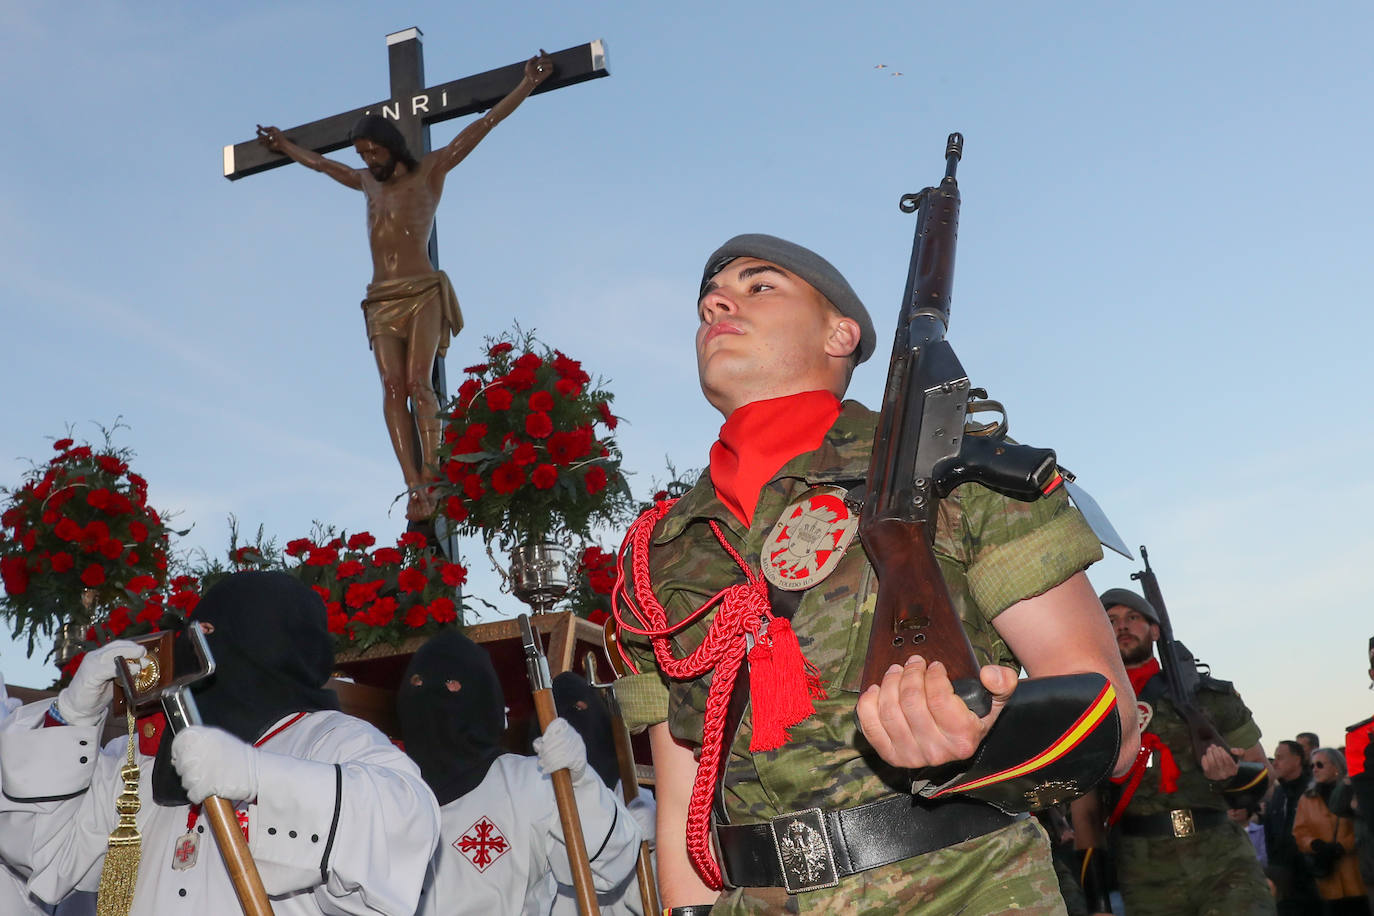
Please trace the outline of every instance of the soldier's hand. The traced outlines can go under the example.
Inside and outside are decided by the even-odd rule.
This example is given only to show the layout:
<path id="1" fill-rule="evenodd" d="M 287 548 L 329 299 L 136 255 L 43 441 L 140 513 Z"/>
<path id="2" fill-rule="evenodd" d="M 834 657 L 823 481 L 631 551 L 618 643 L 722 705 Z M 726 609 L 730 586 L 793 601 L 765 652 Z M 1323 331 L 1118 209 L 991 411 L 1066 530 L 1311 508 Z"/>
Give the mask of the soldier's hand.
<path id="1" fill-rule="evenodd" d="M 537 85 L 547 79 L 553 73 L 553 65 L 551 57 L 541 48 L 539 54 L 529 59 L 526 63 L 524 69 L 524 76 Z"/>
<path id="2" fill-rule="evenodd" d="M 903 666 L 892 665 L 879 684 L 873 686 L 859 698 L 857 712 L 863 734 L 882 759 L 895 766 L 913 769 L 939 765 L 971 757 L 986 736 L 1017 684 L 1017 672 L 1000 666 L 984 666 L 980 672 L 980 680 L 993 696 L 989 714 L 979 719 L 956 694 L 943 664 L 937 662 L 928 666 L 922 657 L 914 656 Z"/>
<path id="3" fill-rule="evenodd" d="M 257 137 L 268 149 L 274 152 L 282 153 L 281 142 L 285 138 L 281 132 L 276 126 L 267 126 L 257 125 Z"/>
<path id="4" fill-rule="evenodd" d="M 1233 754 L 1240 751 L 1230 751 L 1217 745 L 1212 745 L 1204 754 L 1200 762 L 1204 775 L 1210 780 L 1220 782 L 1230 780 L 1238 771 L 1238 764 Z"/>

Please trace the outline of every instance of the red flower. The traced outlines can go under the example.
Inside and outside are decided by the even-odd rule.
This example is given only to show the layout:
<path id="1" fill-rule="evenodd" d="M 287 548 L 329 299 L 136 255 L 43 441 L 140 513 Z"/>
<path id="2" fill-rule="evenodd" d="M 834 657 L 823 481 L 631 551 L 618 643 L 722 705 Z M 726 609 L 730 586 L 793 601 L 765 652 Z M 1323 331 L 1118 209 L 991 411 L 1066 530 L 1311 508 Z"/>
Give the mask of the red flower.
<path id="1" fill-rule="evenodd" d="M 405 622 L 408 627 L 417 628 L 424 626 L 428 619 L 428 609 L 423 603 L 417 603 L 407 610 L 405 618 Z"/>
<path id="2" fill-rule="evenodd" d="M 561 378 L 573 380 L 580 385 L 589 382 L 590 378 L 582 369 L 580 361 L 571 359 L 559 351 L 555 350 L 554 369 Z"/>
<path id="3" fill-rule="evenodd" d="M 526 391 L 533 387 L 537 379 L 534 371 L 517 366 L 501 379 L 503 383 L 516 391 Z"/>
<path id="4" fill-rule="evenodd" d="M 139 554 L 131 550 L 126 554 L 124 561 L 128 566 L 132 567 L 137 566 L 140 560 Z"/>
<path id="5" fill-rule="evenodd" d="M 581 427 L 573 431 L 553 433 L 548 439 L 547 446 L 554 464 L 565 466 L 589 454 L 593 438 L 590 427 Z"/>
<path id="6" fill-rule="evenodd" d="M 74 440 L 70 438 L 64 438 L 53 442 L 53 449 L 60 452 L 72 447 Z"/>
<path id="7" fill-rule="evenodd" d="M 309 553 L 304 565 L 318 567 L 336 565 L 339 561 L 338 548 L 313 546 L 309 549 Z"/>
<path id="8" fill-rule="evenodd" d="M 149 531 L 146 525 L 137 521 L 132 521 L 129 525 L 130 538 L 136 543 L 142 543 L 146 541 L 149 535 Z"/>
<path id="9" fill-rule="evenodd" d="M 327 621 L 328 631 L 332 634 L 342 634 L 346 629 L 348 621 L 347 615 L 342 613 L 337 602 L 334 602 L 327 606 Z"/>
<path id="10" fill-rule="evenodd" d="M 465 407 L 471 404 L 473 400 L 481 389 L 483 384 L 477 379 L 471 378 L 464 381 L 460 386 L 458 390 L 457 397 L 459 404 Z"/>
<path id="11" fill-rule="evenodd" d="M 471 365 L 463 369 L 464 374 L 472 374 L 474 375 L 483 373 L 490 367 L 487 363 Z"/>
<path id="12" fill-rule="evenodd" d="M 135 619 L 137 622 L 155 624 L 160 620 L 164 612 L 160 603 L 150 600 L 144 606 Z"/>
<path id="13" fill-rule="evenodd" d="M 128 590 L 135 594 L 141 594 L 157 586 L 157 581 L 152 575 L 144 575 L 136 576 L 127 583 Z"/>
<path id="14" fill-rule="evenodd" d="M 443 466 L 443 471 L 447 480 L 452 484 L 456 484 L 460 482 L 467 471 L 467 466 L 464 462 L 460 462 L 455 460 L 448 460 Z"/>
<path id="15" fill-rule="evenodd" d="M 121 475 L 128 469 L 128 465 L 112 455 L 104 454 L 95 457 L 96 463 L 106 472 L 116 476 Z"/>
<path id="16" fill-rule="evenodd" d="M 398 606 L 396 599 L 391 597 L 385 597 L 377 600 L 370 606 L 366 613 L 365 620 L 371 627 L 382 627 L 388 625 L 393 619 Z"/>
<path id="17" fill-rule="evenodd" d="M 607 478 L 604 469 L 599 466 L 594 466 L 588 470 L 585 479 L 585 484 L 588 493 L 593 495 L 599 492 L 605 488 L 607 483 Z"/>
<path id="18" fill-rule="evenodd" d="M 608 595 L 612 592 L 616 579 L 616 575 L 614 571 L 603 569 L 597 569 L 588 572 L 588 580 L 590 588 L 596 593 Z"/>
<path id="19" fill-rule="evenodd" d="M 174 592 L 167 601 L 170 605 L 180 610 L 184 615 L 189 616 L 199 602 L 199 596 L 196 592 L 188 590 Z"/>
<path id="20" fill-rule="evenodd" d="M 468 511 L 461 498 L 457 496 L 452 496 L 447 499 L 445 506 L 445 511 L 448 517 L 453 521 L 459 523 L 463 522 L 468 516 Z"/>
<path id="21" fill-rule="evenodd" d="M 306 538 L 301 538 L 288 541 L 285 549 L 285 553 L 290 556 L 298 558 L 314 547 L 313 542 Z"/>
<path id="22" fill-rule="evenodd" d="M 519 368 L 526 369 L 532 371 L 537 370 L 543 366 L 543 359 L 536 354 L 532 353 L 525 353 L 515 360 L 513 365 Z"/>
<path id="23" fill-rule="evenodd" d="M 330 588 L 317 584 L 311 586 L 311 589 L 318 595 L 322 602 L 328 602 L 331 598 L 331 593 Z"/>
<path id="24" fill-rule="evenodd" d="M 53 554 L 51 558 L 51 565 L 53 573 L 62 573 L 71 570 L 74 566 L 74 559 L 69 553 L 62 551 Z"/>
<path id="25" fill-rule="evenodd" d="M 380 548 L 373 552 L 372 557 L 374 565 L 382 566 L 385 565 L 398 565 L 403 561 L 403 556 L 401 552 L 395 548 L 387 547 Z"/>
<path id="26" fill-rule="evenodd" d="M 555 384 L 555 390 L 566 398 L 573 399 L 582 393 L 582 384 L 569 379 L 559 379 Z"/>
<path id="27" fill-rule="evenodd" d="M 548 437 L 553 431 L 552 421 L 547 413 L 539 412 L 532 412 L 525 417 L 525 433 L 532 438 L 541 439 Z"/>
<path id="28" fill-rule="evenodd" d="M 376 543 L 376 539 L 367 531 L 356 533 L 350 536 L 347 541 L 347 547 L 351 550 L 357 550 L 370 548 Z"/>
<path id="29" fill-rule="evenodd" d="M 379 592 L 385 583 L 384 580 L 375 580 L 370 582 L 349 584 L 345 594 L 345 603 L 349 608 L 357 609 L 368 603 L 376 600 Z"/>
<path id="30" fill-rule="evenodd" d="M 597 402 L 597 408 L 605 424 L 610 430 L 614 430 L 618 424 L 618 419 L 612 414 L 606 401 Z"/>
<path id="31" fill-rule="evenodd" d="M 90 490 L 86 496 L 86 502 L 93 508 L 98 509 L 104 509 L 108 504 L 111 494 L 110 490 L 102 487 Z"/>
<path id="32" fill-rule="evenodd" d="M 81 537 L 82 531 L 81 526 L 71 519 L 65 517 L 58 521 L 54 529 L 55 536 L 64 541 L 69 542 L 77 540 Z"/>
<path id="33" fill-rule="evenodd" d="M 112 537 L 101 542 L 97 549 L 104 556 L 109 559 L 117 559 L 123 551 L 123 545 Z"/>
<path id="34" fill-rule="evenodd" d="M 599 626 L 603 625 L 610 615 L 603 609 L 597 608 L 589 612 L 587 618 L 590 622 Z"/>
<path id="35" fill-rule="evenodd" d="M 546 463 L 541 463 L 534 470 L 531 476 L 532 482 L 537 489 L 546 490 L 554 486 L 557 480 L 557 470 L 553 465 Z"/>
<path id="36" fill-rule="evenodd" d="M 411 593 L 423 590 L 428 583 L 428 578 L 423 571 L 412 568 L 405 568 L 400 571 L 398 578 L 398 588 L 404 593 Z"/>
<path id="37" fill-rule="evenodd" d="M 422 532 L 414 531 L 410 531 L 403 534 L 398 540 L 398 546 L 403 547 L 409 547 L 419 549 L 424 549 L 427 545 L 427 538 Z"/>
<path id="38" fill-rule="evenodd" d="M 0 515 L 0 524 L 7 528 L 18 530 L 24 519 L 25 515 L 25 509 L 21 506 L 15 506 Z"/>
<path id="39" fill-rule="evenodd" d="M 513 344 L 508 342 L 501 342 L 489 348 L 488 352 L 489 356 L 494 357 L 510 352 L 514 349 Z"/>
<path id="40" fill-rule="evenodd" d="M 464 480 L 463 485 L 464 495 L 470 500 L 474 501 L 480 498 L 485 491 L 480 476 L 476 474 L 469 474 Z"/>
<path id="41" fill-rule="evenodd" d="M 3 583 L 6 593 L 12 596 L 23 594 L 29 586 L 29 577 L 25 559 L 21 556 L 8 556 L 0 559 L 0 579 Z"/>
<path id="42" fill-rule="evenodd" d="M 506 462 L 495 469 L 492 474 L 492 487 L 495 492 L 501 494 L 507 494 L 513 492 L 525 483 L 526 477 L 525 472 L 518 466 L 512 462 Z"/>
<path id="43" fill-rule="evenodd" d="M 537 460 L 537 453 L 533 444 L 529 442 L 521 442 L 515 448 L 510 459 L 518 466 L 524 466 L 532 463 Z"/>
<path id="44" fill-rule="evenodd" d="M 104 568 L 99 564 L 89 564 L 80 576 L 82 583 L 88 587 L 94 588 L 100 586 L 105 582 L 106 576 Z"/>
<path id="45" fill-rule="evenodd" d="M 553 408 L 554 402 L 552 394 L 545 390 L 540 390 L 532 393 L 529 398 L 529 408 L 535 411 L 550 412 Z"/>
<path id="46" fill-rule="evenodd" d="M 428 607 L 428 612 L 431 618 L 440 624 L 454 622 L 457 618 L 456 607 L 453 601 L 447 597 L 441 596 L 432 601 Z"/>
<path id="47" fill-rule="evenodd" d="M 338 579 L 346 579 L 360 574 L 364 571 L 365 567 L 363 563 L 357 560 L 347 560 L 339 564 L 336 573 Z"/>
<path id="48" fill-rule="evenodd" d="M 486 392 L 486 400 L 489 408 L 493 411 L 503 411 L 507 410 L 512 406 L 513 400 L 513 395 L 511 391 L 504 387 L 493 387 Z"/>
<path id="49" fill-rule="evenodd" d="M 131 609 L 125 606 L 117 606 L 111 613 L 106 623 L 112 634 L 117 637 L 123 633 L 129 626 L 132 622 L 130 617 Z"/>
<path id="50" fill-rule="evenodd" d="M 450 562 L 445 562 L 442 566 L 440 572 L 442 581 L 449 586 L 455 587 L 463 585 L 466 581 L 467 571 L 463 565 Z"/>

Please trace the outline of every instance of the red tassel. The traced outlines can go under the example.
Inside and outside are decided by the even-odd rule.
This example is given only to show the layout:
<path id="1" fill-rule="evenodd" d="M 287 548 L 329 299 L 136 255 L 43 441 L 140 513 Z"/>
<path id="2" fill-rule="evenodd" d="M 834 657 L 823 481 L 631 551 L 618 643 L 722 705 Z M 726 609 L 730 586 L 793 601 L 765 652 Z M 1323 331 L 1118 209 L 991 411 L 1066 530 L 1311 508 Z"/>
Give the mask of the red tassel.
<path id="1" fill-rule="evenodd" d="M 751 753 L 778 749 L 789 740 L 787 729 L 816 712 L 812 700 L 823 698 L 825 694 L 815 669 L 803 656 L 796 636 L 787 619 L 769 616 L 766 632 L 761 633 L 749 653 L 750 689 L 753 723 L 750 747 Z"/>
<path id="2" fill-rule="evenodd" d="M 1165 744 L 1159 736 L 1153 733 L 1146 732 L 1142 734 L 1141 739 L 1142 747 L 1146 748 L 1155 753 L 1160 766 L 1160 789 L 1166 794 L 1171 794 L 1177 790 L 1177 782 L 1180 772 L 1170 748 Z"/>

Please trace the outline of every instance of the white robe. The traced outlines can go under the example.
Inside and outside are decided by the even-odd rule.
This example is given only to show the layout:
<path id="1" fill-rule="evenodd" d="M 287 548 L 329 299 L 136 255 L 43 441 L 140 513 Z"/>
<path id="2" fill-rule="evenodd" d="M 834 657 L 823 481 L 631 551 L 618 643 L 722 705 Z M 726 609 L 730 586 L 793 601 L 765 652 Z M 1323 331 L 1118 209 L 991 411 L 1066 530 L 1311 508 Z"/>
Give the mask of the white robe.
<path id="1" fill-rule="evenodd" d="M 453 916 L 470 913 L 488 916 L 516 913 L 549 914 L 556 883 L 571 886 L 572 878 L 551 779 L 538 773 L 537 758 L 506 754 L 494 761 L 482 783 L 474 790 L 442 807 L 442 840 L 432 862 L 421 899 L 419 916 Z M 614 891 L 633 876 L 642 834 L 620 800 L 589 769 L 574 789 L 596 891 Z"/>
<path id="2" fill-rule="evenodd" d="M 598 891 L 597 900 L 601 916 L 645 916 L 642 897 L 637 874 L 637 849 L 634 869 L 615 887 L 608 891 Z M 558 883 L 551 872 L 542 886 L 536 893 L 537 912 L 554 916 L 578 916 L 579 912 L 575 888 L 569 884 Z M 626 808 L 647 811 L 647 820 L 653 822 L 656 802 L 651 792 L 644 790 Z M 618 782 L 614 792 L 616 798 L 623 801 L 623 790 Z M 656 876 L 657 866 L 651 853 L 651 863 Z M 636 818 L 636 823 L 642 826 L 646 818 Z M 649 840 L 652 849 L 653 839 L 650 835 Z"/>
<path id="3" fill-rule="evenodd" d="M 264 743 L 258 756 L 259 796 L 247 809 L 249 846 L 277 916 L 412 915 L 438 835 L 438 807 L 415 764 L 369 724 L 337 711 L 312 712 Z M 0 735 L 0 858 L 28 877 L 28 890 L 44 901 L 59 901 L 74 889 L 92 891 L 98 887 L 108 836 L 118 820 L 113 802 L 122 785 L 118 772 L 125 762 L 127 738 L 117 739 L 97 752 L 100 725 L 41 728 L 46 703 L 22 708 Z M 152 758 L 140 754 L 142 807 L 136 819 L 142 836 L 141 860 L 131 916 L 240 916 L 241 911 L 204 815 L 196 819 L 197 857 L 190 869 L 173 869 L 174 851 L 187 830 L 190 807 L 162 807 L 151 801 Z"/>

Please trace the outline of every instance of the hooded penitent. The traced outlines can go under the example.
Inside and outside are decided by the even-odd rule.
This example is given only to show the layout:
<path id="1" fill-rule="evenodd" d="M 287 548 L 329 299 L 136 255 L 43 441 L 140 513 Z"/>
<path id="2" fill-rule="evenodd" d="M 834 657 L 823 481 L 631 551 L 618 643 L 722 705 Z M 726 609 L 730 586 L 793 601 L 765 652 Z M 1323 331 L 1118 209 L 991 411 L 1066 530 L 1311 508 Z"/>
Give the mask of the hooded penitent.
<path id="1" fill-rule="evenodd" d="M 396 706 L 406 751 L 415 760 L 441 807 L 473 790 L 483 781 L 493 761 L 504 752 L 500 744 L 505 729 L 504 694 L 487 651 L 454 629 L 436 635 L 416 652 L 398 689 Z"/>
<path id="2" fill-rule="evenodd" d="M 619 778 L 610 713 L 604 701 L 583 677 L 571 671 L 558 674 L 552 681 L 552 690 L 558 715 L 568 721 L 581 736 L 585 745 L 588 762 L 608 788 L 614 788 Z"/>
<path id="3" fill-rule="evenodd" d="M 324 605 L 317 594 L 293 576 L 275 571 L 245 571 L 223 578 L 206 593 L 192 614 L 192 621 L 204 625 L 207 643 L 216 664 L 215 674 L 191 687 L 203 724 L 224 729 L 247 743 L 253 743 L 284 717 L 293 713 L 339 709 L 335 693 L 324 686 L 333 666 L 333 652 Z M 153 780 L 155 798 L 162 804 L 186 804 L 185 795 L 170 762 L 171 741 L 165 739 L 159 747 Z M 192 670 L 198 664 L 186 639 L 175 640 L 175 670 Z"/>

